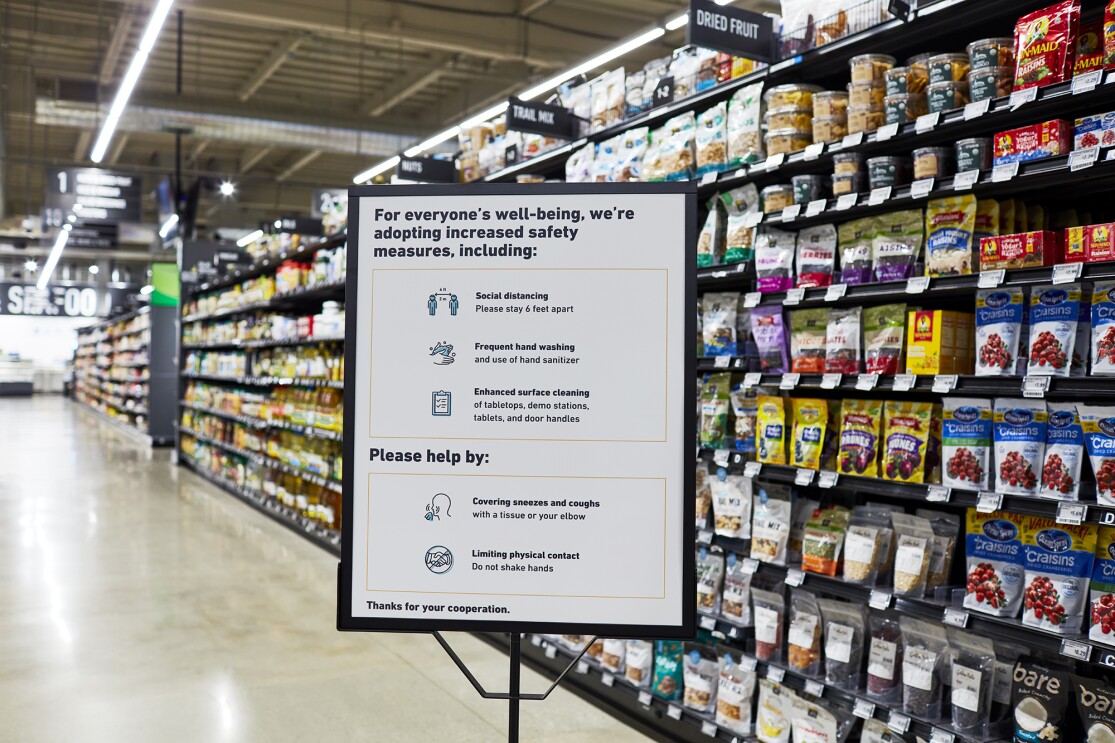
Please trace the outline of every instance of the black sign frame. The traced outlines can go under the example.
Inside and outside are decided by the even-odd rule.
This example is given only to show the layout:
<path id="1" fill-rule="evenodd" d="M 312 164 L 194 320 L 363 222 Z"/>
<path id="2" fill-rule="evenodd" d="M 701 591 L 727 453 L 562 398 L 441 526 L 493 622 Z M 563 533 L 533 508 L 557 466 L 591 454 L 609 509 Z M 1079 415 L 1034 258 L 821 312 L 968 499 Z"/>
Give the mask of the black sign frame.
<path id="1" fill-rule="evenodd" d="M 772 18 L 746 9 L 718 5 L 710 0 L 690 0 L 689 19 L 686 35 L 688 44 L 768 63 L 777 61 L 777 39 Z M 705 19 L 711 19 L 718 28 L 701 22 Z"/>
<path id="2" fill-rule="evenodd" d="M 410 157 L 402 155 L 395 171 L 398 178 L 413 181 L 418 181 L 427 183 L 448 184 L 457 183 L 459 177 L 455 161 L 433 157 Z"/>
<path id="3" fill-rule="evenodd" d="M 561 106 L 532 101 L 525 101 L 513 96 L 508 99 L 508 106 L 506 118 L 508 130 L 541 135 L 566 140 L 576 139 L 579 119 L 569 110 Z"/>

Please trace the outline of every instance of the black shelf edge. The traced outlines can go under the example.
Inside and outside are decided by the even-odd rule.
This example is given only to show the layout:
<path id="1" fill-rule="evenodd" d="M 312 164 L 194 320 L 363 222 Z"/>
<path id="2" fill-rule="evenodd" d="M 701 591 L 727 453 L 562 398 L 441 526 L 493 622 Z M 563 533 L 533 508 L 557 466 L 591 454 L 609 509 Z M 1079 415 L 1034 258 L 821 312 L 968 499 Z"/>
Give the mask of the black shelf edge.
<path id="1" fill-rule="evenodd" d="M 184 372 L 181 376 L 186 379 L 193 379 L 218 383 L 235 384 L 260 387 L 285 386 L 326 387 L 337 389 L 343 389 L 344 381 L 338 381 L 312 378 L 256 377 L 226 376 Z"/>
<path id="2" fill-rule="evenodd" d="M 194 296 L 206 292 L 235 285 L 245 280 L 258 277 L 276 269 L 284 260 L 295 260 L 312 256 L 317 250 L 326 249 L 340 245 L 347 241 L 347 231 L 322 238 L 319 242 L 301 246 L 296 250 L 279 254 L 249 265 L 230 274 L 209 282 L 197 284 L 189 288 L 189 295 Z"/>
<path id="3" fill-rule="evenodd" d="M 320 283 L 280 293 L 273 295 L 270 299 L 251 303 L 238 307 L 217 310 L 211 313 L 201 313 L 182 317 L 180 322 L 191 323 L 217 319 L 230 316 L 249 313 L 272 308 L 287 307 L 303 302 L 325 301 L 330 298 L 343 298 L 345 291 L 345 283 L 343 279 L 338 281 Z"/>
<path id="4" fill-rule="evenodd" d="M 84 402 L 74 399 L 82 410 L 97 416 L 117 430 L 131 437 L 148 446 L 165 446 L 174 444 L 161 439 L 156 440 L 147 433 L 128 423 L 108 415 L 102 411 Z M 109 406 L 119 410 L 116 406 Z M 122 412 L 131 412 L 126 410 Z"/>
<path id="5" fill-rule="evenodd" d="M 335 343 L 344 341 L 344 335 L 339 336 L 315 337 L 304 338 L 273 340 L 269 339 L 255 340 L 241 340 L 182 343 L 182 349 L 187 350 L 238 349 L 251 349 L 311 345 L 319 343 Z"/>
<path id="6" fill-rule="evenodd" d="M 322 527 L 311 520 L 259 493 L 236 485 L 230 481 L 206 470 L 187 456 L 179 455 L 179 464 L 191 472 L 237 498 L 237 499 L 264 514 L 335 556 L 340 557 L 340 532 Z"/>
<path id="7" fill-rule="evenodd" d="M 180 400 L 180 406 L 197 412 L 232 421 L 257 430 L 269 429 L 284 430 L 310 438 L 319 438 L 336 441 L 342 440 L 342 434 L 310 425 L 302 425 L 281 421 L 271 421 L 244 415 L 235 414 Z"/>
<path id="8" fill-rule="evenodd" d="M 338 493 L 341 493 L 341 482 L 304 469 L 293 467 L 262 453 L 243 449 L 221 441 L 179 424 L 179 430 L 182 435 L 188 435 L 199 441 L 219 448 L 272 469 L 303 478 L 305 480 Z"/>

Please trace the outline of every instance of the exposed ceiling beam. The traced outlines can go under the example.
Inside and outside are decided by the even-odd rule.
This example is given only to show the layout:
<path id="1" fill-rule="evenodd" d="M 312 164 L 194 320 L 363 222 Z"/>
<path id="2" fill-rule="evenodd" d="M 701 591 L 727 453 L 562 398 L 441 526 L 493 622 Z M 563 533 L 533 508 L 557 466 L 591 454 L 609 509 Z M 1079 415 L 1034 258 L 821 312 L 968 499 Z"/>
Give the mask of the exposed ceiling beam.
<path id="1" fill-rule="evenodd" d="M 117 135 L 113 148 L 106 161 L 107 165 L 112 166 L 116 165 L 127 145 L 130 137 L 130 133 L 124 132 Z"/>
<path id="2" fill-rule="evenodd" d="M 371 119 L 381 116 L 411 96 L 423 90 L 438 80 L 446 71 L 446 66 L 452 64 L 452 58 L 447 55 L 438 55 L 426 66 L 413 72 L 399 80 L 397 84 L 386 90 L 380 95 L 377 102 L 368 109 L 367 114 Z"/>
<path id="3" fill-rule="evenodd" d="M 549 4 L 553 0 L 524 0 L 523 4 L 526 7 L 522 7 L 518 14 L 523 17 L 527 17 Z"/>
<path id="4" fill-rule="evenodd" d="M 321 150 L 312 150 L 300 158 L 276 176 L 276 181 L 285 181 L 295 174 L 307 165 L 311 163 L 323 154 Z"/>
<path id="5" fill-rule="evenodd" d="M 83 129 L 79 131 L 77 140 L 74 147 L 73 156 L 73 160 L 79 160 L 87 158 L 92 138 L 92 131 L 88 129 Z"/>
<path id="6" fill-rule="evenodd" d="M 239 92 L 239 100 L 246 103 L 280 67 L 309 37 L 309 33 L 297 33 L 290 35 L 283 41 L 278 44 L 242 86 Z"/>
<path id="7" fill-rule="evenodd" d="M 133 21 L 133 12 L 126 9 L 122 12 L 114 29 L 99 70 L 98 81 L 101 85 L 108 85 L 114 78 L 120 56 L 129 37 Z"/>
<path id="8" fill-rule="evenodd" d="M 196 163 L 204 152 L 205 152 L 213 141 L 209 139 L 201 139 L 195 146 L 191 153 L 190 158 L 192 162 Z"/>
<path id="9" fill-rule="evenodd" d="M 273 146 L 265 146 L 253 149 L 251 148 L 245 150 L 244 154 L 241 158 L 241 163 L 239 171 L 240 174 L 245 174 L 262 161 L 273 150 Z"/>

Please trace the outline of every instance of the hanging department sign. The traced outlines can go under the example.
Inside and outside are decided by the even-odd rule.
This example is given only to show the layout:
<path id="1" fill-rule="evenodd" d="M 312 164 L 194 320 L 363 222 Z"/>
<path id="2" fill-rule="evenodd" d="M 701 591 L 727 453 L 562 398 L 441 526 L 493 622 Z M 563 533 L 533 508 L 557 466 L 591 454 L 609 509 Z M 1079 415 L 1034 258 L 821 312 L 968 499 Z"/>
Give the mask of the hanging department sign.
<path id="1" fill-rule="evenodd" d="M 576 135 L 576 119 L 571 112 L 560 106 L 531 101 L 524 101 L 515 97 L 509 97 L 506 118 L 507 130 L 536 134 L 561 139 L 573 139 Z"/>
<path id="2" fill-rule="evenodd" d="M 49 226 L 60 227 L 71 212 L 81 221 L 118 222 L 141 222 L 142 189 L 140 179 L 131 175 L 94 168 L 48 168 L 46 175 L 46 191 L 44 207 L 44 222 Z"/>
<path id="3" fill-rule="evenodd" d="M 709 0 L 690 0 L 689 22 L 687 26 L 687 43 L 764 62 L 773 62 L 775 41 L 773 19 L 768 16 L 743 9 L 721 6 Z"/>
<path id="4" fill-rule="evenodd" d="M 345 404 L 344 514 L 338 628 L 348 630 L 584 631 L 611 636 L 691 637 L 695 622 L 694 513 L 694 360 L 688 340 L 694 336 L 696 197 L 692 184 L 481 185 L 368 187 L 351 189 Z"/>

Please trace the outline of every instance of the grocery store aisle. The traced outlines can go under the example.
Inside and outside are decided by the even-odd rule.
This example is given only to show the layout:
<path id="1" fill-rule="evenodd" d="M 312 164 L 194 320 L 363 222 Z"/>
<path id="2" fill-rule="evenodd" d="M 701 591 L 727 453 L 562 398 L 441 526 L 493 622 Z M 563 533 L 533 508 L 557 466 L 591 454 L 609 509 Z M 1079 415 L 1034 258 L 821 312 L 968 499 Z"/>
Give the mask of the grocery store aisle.
<path id="1" fill-rule="evenodd" d="M 431 638 L 423 635 L 347 635 L 334 631 L 336 559 L 197 477 L 171 464 L 165 450 L 153 453 L 72 402 L 49 398 L 0 400 L 0 588 L 0 741 L 269 741 L 491 742 L 505 737 L 506 704 L 481 700 Z M 523 740 L 547 743 L 618 743 L 647 740 L 569 693 L 559 691 L 547 702 L 523 705 Z M 490 689 L 506 684 L 506 657 L 468 635 L 453 635 L 451 641 Z M 542 690 L 544 680 L 529 671 L 523 676 L 525 690 Z"/>

